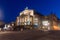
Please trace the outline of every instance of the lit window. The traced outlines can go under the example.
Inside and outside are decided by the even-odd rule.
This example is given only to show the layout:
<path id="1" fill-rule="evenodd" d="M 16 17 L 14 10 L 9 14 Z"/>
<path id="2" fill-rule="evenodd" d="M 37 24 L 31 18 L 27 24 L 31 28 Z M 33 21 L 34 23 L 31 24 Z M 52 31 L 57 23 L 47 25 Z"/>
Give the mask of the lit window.
<path id="1" fill-rule="evenodd" d="M 38 23 L 34 23 L 34 25 L 38 25 Z"/>
<path id="2" fill-rule="evenodd" d="M 33 19 L 36 20 L 38 20 L 38 18 Z"/>
<path id="3" fill-rule="evenodd" d="M 42 24 L 45 26 L 49 26 L 49 22 L 47 21 L 42 21 Z"/>
<path id="4" fill-rule="evenodd" d="M 24 24 L 27 25 L 27 23 Z"/>

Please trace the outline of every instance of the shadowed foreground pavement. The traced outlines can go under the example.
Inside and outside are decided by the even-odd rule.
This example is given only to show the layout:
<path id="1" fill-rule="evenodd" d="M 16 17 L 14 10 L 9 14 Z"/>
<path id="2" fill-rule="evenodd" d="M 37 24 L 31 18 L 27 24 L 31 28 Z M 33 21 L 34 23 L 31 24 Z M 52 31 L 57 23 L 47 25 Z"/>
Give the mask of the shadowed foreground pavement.
<path id="1" fill-rule="evenodd" d="M 20 32 L 20 31 L 8 32 L 0 32 L 0 40 L 60 40 L 60 31 L 51 31 L 47 32 L 39 31 L 34 31 L 30 30 L 32 31 L 26 31 Z"/>

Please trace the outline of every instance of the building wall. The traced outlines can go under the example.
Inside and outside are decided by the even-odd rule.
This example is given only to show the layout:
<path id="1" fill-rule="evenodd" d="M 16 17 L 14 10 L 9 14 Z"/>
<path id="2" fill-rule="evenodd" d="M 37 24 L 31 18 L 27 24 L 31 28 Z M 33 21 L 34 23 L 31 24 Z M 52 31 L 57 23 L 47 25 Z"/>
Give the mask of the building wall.
<path id="1" fill-rule="evenodd" d="M 51 20 L 51 22 L 53 30 L 58 30 L 57 26 L 58 28 L 58 22 L 57 17 L 53 14 L 52 13 L 49 17 L 49 20 Z"/>
<path id="2" fill-rule="evenodd" d="M 35 28 L 39 30 L 40 30 L 41 24 L 41 19 L 40 15 L 36 14 L 34 14 L 33 22 L 34 28 Z"/>
<path id="3" fill-rule="evenodd" d="M 31 28 L 39 30 L 58 30 L 56 29 L 57 25 L 57 19 L 55 15 L 45 16 L 43 16 L 39 14 L 33 10 L 28 10 L 30 9 L 26 10 L 25 10 L 20 13 L 19 17 L 17 17 L 17 22 L 16 20 L 17 26 L 20 25 L 21 26 L 22 25 L 27 28 Z M 43 26 L 43 22 L 44 20 L 45 24 Z"/>

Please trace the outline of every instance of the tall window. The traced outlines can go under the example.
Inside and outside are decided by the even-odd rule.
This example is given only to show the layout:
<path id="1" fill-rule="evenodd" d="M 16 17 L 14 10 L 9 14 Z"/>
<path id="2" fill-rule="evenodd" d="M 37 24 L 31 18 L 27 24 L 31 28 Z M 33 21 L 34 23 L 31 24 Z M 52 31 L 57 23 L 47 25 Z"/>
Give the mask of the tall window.
<path id="1" fill-rule="evenodd" d="M 38 26 L 38 18 L 34 18 L 34 28 L 37 28 Z"/>
<path id="2" fill-rule="evenodd" d="M 42 24 L 45 26 L 49 26 L 50 23 L 47 21 L 42 21 Z"/>

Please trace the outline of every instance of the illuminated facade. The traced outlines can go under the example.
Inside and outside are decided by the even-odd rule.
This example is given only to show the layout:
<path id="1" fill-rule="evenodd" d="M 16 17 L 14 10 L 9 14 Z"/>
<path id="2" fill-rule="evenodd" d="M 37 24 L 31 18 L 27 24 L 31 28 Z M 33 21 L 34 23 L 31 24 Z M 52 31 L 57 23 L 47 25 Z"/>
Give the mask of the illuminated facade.
<path id="1" fill-rule="evenodd" d="M 51 25 L 52 23 L 53 30 L 58 30 L 58 20 L 55 14 L 52 14 L 48 16 L 49 18 L 50 21 L 51 19 Z"/>
<path id="2" fill-rule="evenodd" d="M 19 26 L 23 28 L 30 29 L 45 30 L 54 30 L 54 27 L 57 27 L 57 19 L 55 15 L 44 16 L 41 14 L 40 14 L 37 12 L 31 9 L 27 9 L 29 8 L 27 6 L 26 9 L 24 11 L 20 12 L 20 14 L 17 18 L 16 22 L 16 26 Z"/>

